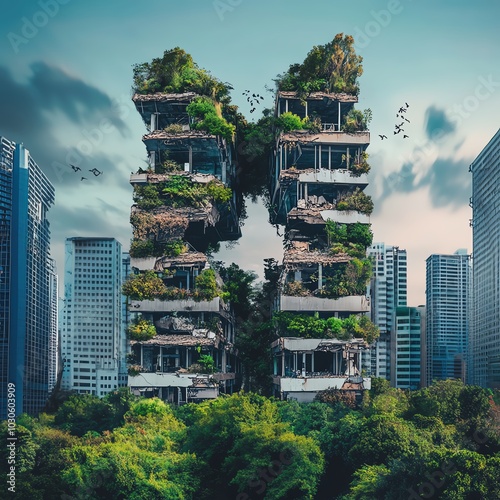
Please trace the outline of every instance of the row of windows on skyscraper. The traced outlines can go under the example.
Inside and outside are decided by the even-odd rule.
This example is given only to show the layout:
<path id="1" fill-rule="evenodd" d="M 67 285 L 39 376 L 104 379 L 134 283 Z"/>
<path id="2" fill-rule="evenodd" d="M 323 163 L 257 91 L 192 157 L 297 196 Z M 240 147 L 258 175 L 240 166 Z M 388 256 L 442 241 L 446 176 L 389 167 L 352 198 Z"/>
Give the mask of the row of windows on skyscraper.
<path id="1" fill-rule="evenodd" d="M 497 217 L 499 200 L 495 193 L 500 189 L 500 130 L 472 164 L 473 259 L 464 249 L 449 255 L 432 254 L 426 261 L 426 306 L 409 307 L 407 303 L 407 257 L 405 249 L 380 243 L 372 245 L 367 252 L 373 259 L 373 276 L 369 289 L 372 319 L 380 329 L 380 338 L 363 356 L 363 368 L 368 375 L 389 379 L 394 387 L 413 388 L 427 385 L 434 379 L 459 378 L 471 383 L 492 387 L 500 387 L 500 310 L 498 292 L 500 285 L 500 222 Z M 23 146 L 0 137 L 0 418 L 6 417 L 6 390 L 8 381 L 16 384 L 17 412 L 38 413 L 44 406 L 51 390 L 56 384 L 58 360 L 58 287 L 55 263 L 50 257 L 48 210 L 54 202 L 54 188 Z M 127 384 L 127 344 L 125 332 L 128 314 L 121 291 L 121 281 L 129 273 L 130 261 L 115 238 L 75 238 L 67 239 L 64 296 L 60 336 L 60 349 L 63 365 L 61 387 L 102 396 L 111 390 Z M 106 305 L 96 293 L 101 306 L 98 310 L 86 291 L 96 279 L 107 288 Z M 79 316 L 70 314 L 77 309 Z M 109 312 L 103 316 L 103 307 Z"/>

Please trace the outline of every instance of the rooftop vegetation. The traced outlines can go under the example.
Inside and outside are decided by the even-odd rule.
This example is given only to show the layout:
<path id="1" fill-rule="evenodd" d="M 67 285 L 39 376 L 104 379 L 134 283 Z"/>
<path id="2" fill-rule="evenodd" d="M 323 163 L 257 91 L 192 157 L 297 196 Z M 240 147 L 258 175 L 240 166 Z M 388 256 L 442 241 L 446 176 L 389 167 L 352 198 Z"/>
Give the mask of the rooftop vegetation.
<path id="1" fill-rule="evenodd" d="M 344 118 L 341 128 L 342 131 L 352 134 L 358 132 L 367 131 L 370 123 L 372 119 L 372 112 L 369 108 L 362 111 L 351 108 Z"/>
<path id="2" fill-rule="evenodd" d="M 292 64 L 286 72 L 277 76 L 275 80 L 278 91 L 294 91 L 304 98 L 312 92 L 319 91 L 334 93 L 348 93 L 356 95 L 359 93 L 358 77 L 362 75 L 362 57 L 355 54 L 353 37 L 339 32 L 332 41 L 324 45 L 314 46 L 308 54 L 302 63 Z"/>
<path id="3" fill-rule="evenodd" d="M 150 94 L 159 92 L 166 93 L 174 93 L 193 92 L 214 99 L 219 102 L 229 102 L 229 93 L 232 88 L 230 84 L 221 82 L 207 71 L 198 67 L 191 56 L 178 46 L 170 50 L 165 51 L 161 58 L 155 58 L 150 62 L 141 63 L 133 65 L 133 92 L 141 94 Z"/>

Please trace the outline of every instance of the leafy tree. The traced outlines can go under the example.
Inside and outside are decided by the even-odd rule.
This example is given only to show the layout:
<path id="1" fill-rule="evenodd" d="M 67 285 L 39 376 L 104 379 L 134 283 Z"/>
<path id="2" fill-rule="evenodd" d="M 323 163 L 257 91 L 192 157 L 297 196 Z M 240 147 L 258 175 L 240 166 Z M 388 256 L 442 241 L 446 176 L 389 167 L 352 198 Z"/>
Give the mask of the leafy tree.
<path id="1" fill-rule="evenodd" d="M 253 286 L 257 276 L 254 272 L 242 270 L 238 265 L 233 263 L 226 267 L 221 261 L 214 264 L 224 283 L 223 290 L 226 294 L 233 308 L 236 317 L 237 325 L 242 321 L 247 320 L 253 311 L 253 301 L 255 294 Z"/>
<path id="2" fill-rule="evenodd" d="M 355 94 L 359 93 L 358 77 L 362 75 L 362 57 L 355 54 L 353 37 L 339 32 L 331 42 L 321 46 L 313 47 L 302 64 L 292 64 L 287 72 L 279 76 L 275 80 L 278 90 L 294 91 L 298 92 L 300 96 L 305 97 L 310 93 L 315 91 L 340 92 Z"/>
<path id="3" fill-rule="evenodd" d="M 232 88 L 229 84 L 221 82 L 212 76 L 206 70 L 198 68 L 191 55 L 178 47 L 166 51 L 161 58 L 156 58 L 149 62 L 133 65 L 133 91 L 142 94 L 151 94 L 156 92 L 179 93 L 191 91 L 218 101 L 229 102 L 229 93 Z"/>

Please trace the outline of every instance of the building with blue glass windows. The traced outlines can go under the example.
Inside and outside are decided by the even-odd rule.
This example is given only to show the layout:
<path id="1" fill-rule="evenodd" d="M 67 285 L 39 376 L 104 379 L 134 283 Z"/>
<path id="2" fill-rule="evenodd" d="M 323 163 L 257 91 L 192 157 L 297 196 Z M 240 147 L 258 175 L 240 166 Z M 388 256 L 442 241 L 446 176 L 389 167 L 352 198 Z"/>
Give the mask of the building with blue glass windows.
<path id="1" fill-rule="evenodd" d="M 51 300 L 51 271 L 53 264 L 50 258 L 50 233 L 47 213 L 54 200 L 55 191 L 51 183 L 24 146 L 0 137 L 0 418 L 6 418 L 6 393 L 8 384 L 15 384 L 16 404 L 16 414 L 25 413 L 35 415 L 45 406 L 49 393 L 50 347 L 54 322 L 54 307 L 55 301 Z"/>
<path id="2" fill-rule="evenodd" d="M 434 380 L 457 379 L 465 380 L 465 364 L 469 326 L 469 321 L 471 282 L 471 272 L 470 257 L 465 249 L 459 249 L 453 255 L 441 254 L 433 254 L 426 259 L 426 333 L 425 380 L 424 385 L 430 385 Z"/>
<path id="3" fill-rule="evenodd" d="M 473 315 L 469 337 L 468 350 L 468 383 L 491 388 L 500 388 L 500 195 L 500 129 L 494 136 L 471 164 L 469 170 L 472 175 L 472 196 L 470 202 L 472 208 L 473 254 Z"/>

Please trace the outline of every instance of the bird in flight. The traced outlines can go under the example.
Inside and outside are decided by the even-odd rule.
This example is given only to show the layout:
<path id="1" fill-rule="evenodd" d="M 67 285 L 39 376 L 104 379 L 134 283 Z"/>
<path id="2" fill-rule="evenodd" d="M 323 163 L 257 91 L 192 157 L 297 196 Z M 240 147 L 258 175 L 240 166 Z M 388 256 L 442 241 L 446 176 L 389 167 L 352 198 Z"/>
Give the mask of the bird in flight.
<path id="1" fill-rule="evenodd" d="M 411 123 L 410 120 L 409 120 L 406 118 L 404 118 L 405 121 L 409 123 Z"/>
<path id="2" fill-rule="evenodd" d="M 387 137 L 388 136 L 379 134 L 379 136 L 381 139 L 382 141 L 384 138 L 387 139 Z"/>
<path id="3" fill-rule="evenodd" d="M 80 167 L 72 165 L 73 164 L 70 164 L 71 168 L 75 171 L 74 172 L 80 171 L 81 169 Z"/>
<path id="4" fill-rule="evenodd" d="M 103 173 L 96 168 L 94 168 L 88 171 L 92 172 L 95 176 L 98 176 L 102 174 Z"/>
<path id="5" fill-rule="evenodd" d="M 408 108 L 409 107 L 408 103 L 405 102 L 406 108 Z"/>
<path id="6" fill-rule="evenodd" d="M 88 179 L 84 177 L 81 177 L 81 181 L 86 180 Z"/>
<path id="7" fill-rule="evenodd" d="M 403 135 L 403 140 L 405 138 L 409 138 L 409 136 L 407 135 Z"/>

